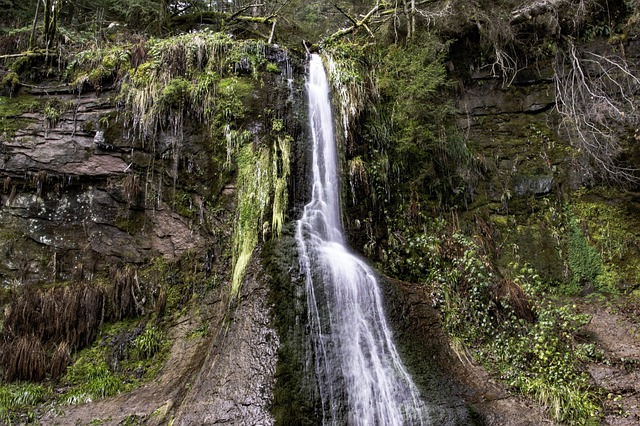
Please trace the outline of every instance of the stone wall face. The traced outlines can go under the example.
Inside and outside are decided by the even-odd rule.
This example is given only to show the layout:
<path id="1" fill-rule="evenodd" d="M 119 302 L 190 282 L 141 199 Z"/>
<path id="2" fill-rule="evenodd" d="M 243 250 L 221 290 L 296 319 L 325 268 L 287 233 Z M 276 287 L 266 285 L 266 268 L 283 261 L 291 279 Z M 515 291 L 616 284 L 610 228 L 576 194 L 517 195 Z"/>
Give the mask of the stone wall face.
<path id="1" fill-rule="evenodd" d="M 557 109 L 555 67 L 559 66 L 552 57 L 521 68 L 511 81 L 506 81 L 489 66 L 461 76 L 457 104 L 460 114 L 459 126 L 467 132 L 468 144 L 476 156 L 478 174 L 470 189 L 471 197 L 463 215 L 472 219 L 475 214 L 487 220 L 501 242 L 500 261 L 504 268 L 516 259 L 534 266 L 546 281 L 566 281 L 568 272 L 561 241 L 566 236 L 550 228 L 564 220 L 563 210 L 575 190 L 605 181 L 594 169 L 587 165 L 581 147 L 574 144 L 563 127 L 562 118 Z M 624 43 L 614 44 L 595 41 L 578 46 L 579 50 L 619 58 L 635 68 L 640 60 L 640 41 L 631 35 Z M 622 130 L 620 139 L 626 160 L 632 164 L 639 164 L 637 129 Z M 464 62 L 465 55 L 458 54 L 453 59 L 454 74 L 459 69 L 468 69 L 469 64 Z M 610 199 L 601 200 L 611 204 L 624 204 L 627 209 L 637 209 L 637 205 L 615 198 L 612 191 Z M 628 192 L 626 198 L 633 197 L 633 192 Z"/>
<path id="2" fill-rule="evenodd" d="M 0 284 L 5 285 L 88 279 L 107 273 L 113 264 L 141 264 L 155 257 L 175 258 L 189 250 L 203 251 L 211 246 L 218 256 L 228 246 L 216 244 L 221 239 L 230 247 L 230 229 L 218 229 L 235 209 L 235 166 L 226 164 L 226 139 L 210 134 L 209 125 L 186 113 L 182 131 L 177 133 L 171 128 L 160 129 L 152 138 L 138 137 L 119 102 L 117 84 L 78 93 L 78 88 L 50 81 L 21 87 L 11 98 L 2 97 L 2 112 L 11 110 L 11 115 L 1 118 L 4 132 L 0 131 L 0 198 Z M 269 137 L 272 116 L 284 118 L 288 131 L 301 132 L 302 126 L 292 106 L 300 97 L 292 92 L 301 90 L 303 78 L 292 84 L 291 67 L 299 74 L 303 72 L 296 64 L 285 70 L 286 52 L 274 48 L 268 60 L 283 67 L 280 73 L 262 73 L 259 79 L 244 73 L 238 76 L 252 91 L 243 101 L 246 113 L 240 127 L 251 132 L 256 148 Z"/>
<path id="3" fill-rule="evenodd" d="M 117 132 L 117 112 L 110 92 L 98 95 L 92 91 L 78 96 L 71 93 L 50 93 L 33 89 L 30 95 L 39 103 L 55 101 L 64 108 L 54 124 L 41 112 L 25 112 L 14 118 L 25 124 L 12 135 L 4 134 L 1 139 L 2 149 L 0 172 L 5 179 L 0 220 L 4 237 L 0 245 L 0 268 L 3 285 L 16 281 L 21 283 L 88 278 L 116 263 L 140 263 L 154 256 L 177 257 L 187 249 L 204 249 L 207 235 L 203 197 L 212 193 L 190 193 L 186 202 L 191 203 L 191 217 L 178 214 L 173 203 L 173 181 L 169 175 L 174 160 L 167 157 L 165 152 L 153 152 L 151 147 L 138 146 L 127 139 L 123 131 Z M 197 134 L 184 138 L 183 156 L 178 162 L 190 162 L 189 168 L 179 164 L 180 171 L 186 174 L 208 167 L 206 155 L 191 155 L 209 151 L 208 142 Z M 171 139 L 171 134 L 162 134 L 160 139 Z"/>

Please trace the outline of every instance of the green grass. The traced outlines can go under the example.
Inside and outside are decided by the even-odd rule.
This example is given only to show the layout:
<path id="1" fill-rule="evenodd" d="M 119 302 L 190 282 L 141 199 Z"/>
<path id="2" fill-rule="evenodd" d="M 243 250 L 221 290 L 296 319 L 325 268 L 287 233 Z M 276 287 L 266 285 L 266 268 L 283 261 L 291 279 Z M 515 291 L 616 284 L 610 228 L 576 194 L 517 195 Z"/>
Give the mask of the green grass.
<path id="1" fill-rule="evenodd" d="M 24 383 L 7 384 L 0 386 L 0 424 L 6 424 L 8 425 L 32 421 L 35 418 L 34 407 L 52 396 L 52 390 L 47 386 L 38 384 L 23 382 Z"/>
<path id="2" fill-rule="evenodd" d="M 62 384 L 67 387 L 59 402 L 66 405 L 81 403 L 116 395 L 133 389 L 141 383 L 155 376 L 168 356 L 169 341 L 161 330 L 155 326 L 148 326 L 142 329 L 136 320 L 105 325 L 101 337 L 91 346 L 81 351 L 76 355 L 74 363 L 69 367 L 66 374 L 62 379 Z"/>

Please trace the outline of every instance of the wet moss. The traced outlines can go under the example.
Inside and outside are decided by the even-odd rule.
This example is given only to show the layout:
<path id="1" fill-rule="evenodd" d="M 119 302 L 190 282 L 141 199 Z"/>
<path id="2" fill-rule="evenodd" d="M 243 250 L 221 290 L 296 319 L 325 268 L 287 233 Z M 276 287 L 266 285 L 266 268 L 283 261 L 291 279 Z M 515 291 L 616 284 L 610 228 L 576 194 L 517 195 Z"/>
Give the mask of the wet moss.
<path id="1" fill-rule="evenodd" d="M 144 212 L 134 211 L 129 209 L 119 215 L 115 222 L 115 226 L 131 235 L 135 235 L 139 232 L 143 230 L 146 222 L 146 217 Z"/>
<path id="2" fill-rule="evenodd" d="M 12 98 L 4 96 L 0 96 L 0 135 L 4 134 L 9 137 L 11 137 L 18 130 L 26 127 L 28 120 L 19 117 L 21 114 L 36 111 L 41 107 L 40 101 L 31 95 L 21 95 Z"/>
<path id="3" fill-rule="evenodd" d="M 589 258 L 597 259 L 599 267 L 592 271 L 593 279 L 596 289 L 603 291 L 615 292 L 619 291 L 628 292 L 637 288 L 640 277 L 640 234 L 638 230 L 638 212 L 633 203 L 628 202 L 623 195 L 606 188 L 595 188 L 590 191 L 581 191 L 576 194 L 577 198 L 570 205 L 571 212 L 575 219 L 575 226 L 582 237 L 582 242 L 590 254 Z M 584 253 L 580 256 L 585 257 Z"/>
<path id="4" fill-rule="evenodd" d="M 263 262 L 270 281 L 269 301 L 274 325 L 280 338 L 280 343 L 276 368 L 274 394 L 271 411 L 274 416 L 276 425 L 313 425 L 320 424 L 321 420 L 318 416 L 318 407 L 319 401 L 312 372 L 308 371 L 310 361 L 305 350 L 308 344 L 305 326 L 307 319 L 304 297 L 304 279 L 296 272 L 299 270 L 296 243 L 294 236 L 295 228 L 292 222 L 283 227 L 282 236 L 267 243 L 262 251 Z"/>

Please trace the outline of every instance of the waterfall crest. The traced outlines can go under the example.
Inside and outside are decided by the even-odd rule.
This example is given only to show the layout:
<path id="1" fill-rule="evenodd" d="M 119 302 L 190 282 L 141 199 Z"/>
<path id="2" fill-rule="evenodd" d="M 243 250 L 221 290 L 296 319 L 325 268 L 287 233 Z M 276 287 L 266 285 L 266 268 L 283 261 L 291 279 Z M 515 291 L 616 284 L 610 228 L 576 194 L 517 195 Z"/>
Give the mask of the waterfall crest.
<path id="1" fill-rule="evenodd" d="M 340 217 L 336 151 L 327 77 L 320 57 L 312 54 L 307 84 L 310 124 L 313 143 L 312 153 L 312 196 L 297 224 L 296 238 L 302 271 L 304 275 L 314 368 L 321 402 L 323 425 L 424 425 L 428 410 L 420 399 L 417 389 L 399 358 L 383 309 L 381 292 L 372 269 L 346 247 Z"/>

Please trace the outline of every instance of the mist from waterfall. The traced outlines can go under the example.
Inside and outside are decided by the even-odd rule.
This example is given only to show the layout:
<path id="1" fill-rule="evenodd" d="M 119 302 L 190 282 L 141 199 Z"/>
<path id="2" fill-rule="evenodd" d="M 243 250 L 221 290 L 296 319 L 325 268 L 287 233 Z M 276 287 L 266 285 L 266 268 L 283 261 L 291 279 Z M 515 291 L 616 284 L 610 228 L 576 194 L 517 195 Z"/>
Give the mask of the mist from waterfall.
<path id="1" fill-rule="evenodd" d="M 320 397 L 324 425 L 422 425 L 428 422 L 428 409 L 419 396 L 417 389 L 401 361 L 384 314 L 381 292 L 374 271 L 345 245 L 340 216 L 336 149 L 327 78 L 321 59 L 318 55 L 311 55 L 307 85 L 310 127 L 313 141 L 312 170 L 312 196 L 297 224 L 296 236 L 301 266 L 306 281 L 305 285 L 314 369 Z"/>

